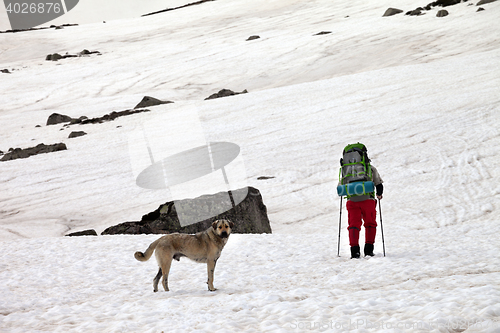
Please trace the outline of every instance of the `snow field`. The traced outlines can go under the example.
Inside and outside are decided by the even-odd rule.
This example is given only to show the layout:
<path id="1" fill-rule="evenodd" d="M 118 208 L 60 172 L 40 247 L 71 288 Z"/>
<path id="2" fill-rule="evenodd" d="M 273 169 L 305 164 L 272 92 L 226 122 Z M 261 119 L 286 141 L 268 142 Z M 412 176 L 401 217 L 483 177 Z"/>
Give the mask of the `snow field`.
<path id="1" fill-rule="evenodd" d="M 388 257 L 382 257 L 380 243 L 376 248 L 376 257 L 350 261 L 345 245 L 337 258 L 334 233 L 299 235 L 232 235 L 217 264 L 215 275 L 216 293 L 206 290 L 206 265 L 192 262 L 184 258 L 172 265 L 169 282 L 171 292 L 152 293 L 152 278 L 156 275 L 157 267 L 154 258 L 144 264 L 133 259 L 133 252 L 142 251 L 159 236 L 114 236 L 70 238 L 40 238 L 17 242 L 6 241 L 1 244 L 1 274 L 2 279 L 0 308 L 2 332 L 16 332 L 103 331 L 107 332 L 214 331 L 289 331 L 309 325 L 330 325 L 334 331 L 346 331 L 346 327 L 362 329 L 378 325 L 379 329 L 404 325 L 424 331 L 441 331 L 449 325 L 475 324 L 474 328 L 494 329 L 500 312 L 500 290 L 495 286 L 500 274 L 495 262 L 485 263 L 483 257 L 494 258 L 496 250 L 489 241 L 498 230 L 498 226 L 486 237 L 480 228 L 472 228 L 460 242 L 446 240 L 432 232 L 417 235 L 407 242 L 393 243 L 398 233 L 410 238 L 413 233 L 402 228 L 386 233 Z M 455 239 L 465 231 L 447 227 L 443 231 Z M 479 244 L 474 240 L 481 237 L 486 241 Z"/>
<path id="2" fill-rule="evenodd" d="M 268 1 L 219 0 L 166 15 L 74 27 L 62 30 L 0 35 L 0 68 L 13 68 L 12 74 L 0 74 L 0 150 L 65 141 L 69 150 L 0 163 L 0 332 L 186 332 L 282 331 L 429 332 L 499 332 L 500 311 L 498 213 L 500 195 L 498 159 L 500 75 L 497 20 L 500 2 L 489 4 L 483 13 L 465 3 L 451 7 L 448 18 L 436 18 L 432 12 L 421 17 L 380 17 L 392 2 Z M 60 235 L 93 227 L 99 232 L 110 225 L 137 219 L 170 199 L 166 193 L 137 188 L 130 165 L 126 134 L 160 114 L 179 113 L 196 107 L 207 141 L 228 141 L 240 145 L 249 184 L 260 189 L 273 227 L 273 235 L 232 235 L 218 262 L 215 277 L 216 293 L 206 291 L 206 266 L 183 260 L 173 263 L 169 283 L 171 292 L 152 293 L 152 280 L 157 271 L 154 259 L 142 264 L 133 258 L 134 251 L 144 251 L 157 236 L 129 236 L 66 238 Z M 347 142 L 365 142 L 372 161 L 384 178 L 385 190 L 382 208 L 387 257 L 383 257 L 380 227 L 373 258 L 350 261 L 345 205 L 343 209 L 340 258 L 337 254 L 339 199 L 335 194 L 340 154 Z M 71 126 L 43 126 L 51 113 L 93 117 L 133 107 L 145 95 L 176 102 L 140 114 L 97 125 Z M 55 63 L 43 61 L 48 53 L 75 53 L 85 49 L 101 51 L 102 56 L 75 58 Z M 223 88 L 251 93 L 212 101 L 202 99 Z M 88 135 L 75 139 L 67 139 L 71 130 L 85 130 Z M 416 6 L 412 0 L 396 4 L 405 10 Z M 168 123 L 154 134 L 168 138 Z M 255 33 L 262 38 L 248 43 L 244 40 Z M 325 29 L 333 34 L 312 36 Z M 260 176 L 276 177 L 265 181 L 256 180 Z"/>

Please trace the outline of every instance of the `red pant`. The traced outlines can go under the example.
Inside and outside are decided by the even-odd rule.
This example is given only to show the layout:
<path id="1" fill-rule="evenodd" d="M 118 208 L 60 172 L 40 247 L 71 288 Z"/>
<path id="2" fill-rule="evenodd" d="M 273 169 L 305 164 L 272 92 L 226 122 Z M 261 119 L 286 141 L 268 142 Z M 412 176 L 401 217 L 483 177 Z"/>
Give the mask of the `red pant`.
<path id="1" fill-rule="evenodd" d="M 348 212 L 348 226 L 350 246 L 359 246 L 359 234 L 362 225 L 362 221 L 364 221 L 365 233 L 365 244 L 374 244 L 375 240 L 377 223 L 376 220 L 376 209 L 377 201 L 375 200 L 370 199 L 358 202 L 347 201 L 346 205 Z"/>

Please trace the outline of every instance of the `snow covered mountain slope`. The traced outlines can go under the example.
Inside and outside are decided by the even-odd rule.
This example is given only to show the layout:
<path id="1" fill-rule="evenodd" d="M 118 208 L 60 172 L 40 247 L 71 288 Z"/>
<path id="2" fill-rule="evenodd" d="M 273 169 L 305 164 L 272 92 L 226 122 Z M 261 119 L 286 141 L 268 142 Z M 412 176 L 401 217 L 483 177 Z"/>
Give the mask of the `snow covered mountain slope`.
<path id="1" fill-rule="evenodd" d="M 269 1 L 219 0 L 177 11 L 141 18 L 14 34 L 0 34 L 0 69 L 7 68 L 11 73 L 0 73 L 0 151 L 64 141 L 69 150 L 0 163 L 0 264 L 1 268 L 0 331 L 60 331 L 147 332 L 198 330 L 203 331 L 303 331 L 315 324 L 336 331 L 461 331 L 464 324 L 469 331 L 498 331 L 500 304 L 499 242 L 500 170 L 497 157 L 500 144 L 500 75 L 499 20 L 500 2 L 488 3 L 480 13 L 471 1 L 446 8 L 451 15 L 438 19 L 436 8 L 419 17 L 400 15 L 381 17 L 388 7 L 415 10 L 415 1 L 353 1 L 342 3 L 327 1 Z M 128 146 L 129 133 L 144 123 L 163 116 L 154 133 L 167 139 L 173 130 L 168 118 L 195 109 L 208 141 L 230 141 L 240 146 L 249 185 L 260 188 L 274 235 L 232 235 L 216 269 L 216 293 L 205 291 L 205 267 L 183 260 L 172 267 L 171 292 L 152 294 L 150 285 L 157 265 L 152 261 L 145 264 L 133 260 L 133 251 L 145 249 L 156 236 L 134 236 L 69 239 L 56 236 L 92 227 L 99 232 L 110 225 L 137 219 L 171 198 L 165 191 L 144 190 L 136 186 Z M 336 255 L 339 203 L 335 190 L 342 147 L 357 140 L 366 144 L 372 161 L 384 178 L 385 190 L 382 207 L 387 256 L 383 258 L 380 229 L 375 246 L 376 258 L 349 261 L 344 205 L 340 259 Z M 44 126 L 49 115 L 55 112 L 75 117 L 94 117 L 134 107 L 145 95 L 176 102 L 151 108 L 151 112 L 124 117 L 103 124 Z M 74 54 L 84 49 L 102 54 L 45 62 L 47 53 Z M 250 93 L 209 101 L 203 99 L 223 88 Z M 70 131 L 86 131 L 88 135 L 68 140 Z M 246 41 L 250 35 L 260 35 L 259 39 Z M 259 176 L 275 177 L 258 181 Z"/>

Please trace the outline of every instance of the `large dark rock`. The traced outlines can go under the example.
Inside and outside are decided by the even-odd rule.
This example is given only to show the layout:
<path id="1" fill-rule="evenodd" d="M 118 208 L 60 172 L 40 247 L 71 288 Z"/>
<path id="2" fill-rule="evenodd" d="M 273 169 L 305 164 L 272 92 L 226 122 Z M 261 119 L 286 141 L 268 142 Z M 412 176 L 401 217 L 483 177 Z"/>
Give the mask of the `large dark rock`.
<path id="1" fill-rule="evenodd" d="M 163 104 L 174 103 L 171 101 L 165 101 L 159 100 L 155 98 L 148 96 L 144 96 L 140 103 L 135 106 L 134 109 L 140 108 L 144 108 L 159 105 Z"/>
<path id="2" fill-rule="evenodd" d="M 246 89 L 241 92 L 235 92 L 231 90 L 227 89 L 223 89 L 216 93 L 215 93 L 204 99 L 207 100 L 219 98 L 231 96 L 241 94 L 248 93 L 248 91 Z"/>
<path id="3" fill-rule="evenodd" d="M 208 229 L 213 221 L 222 218 L 228 219 L 234 222 L 233 233 L 272 233 L 271 227 L 267 214 L 267 209 L 263 202 L 262 197 L 258 189 L 251 187 L 233 191 L 233 195 L 237 196 L 239 191 L 244 194 L 247 191 L 246 197 L 235 207 L 216 216 L 184 227 L 180 225 L 174 202 L 168 202 L 158 207 L 158 209 L 143 216 L 140 222 L 126 222 L 108 228 L 102 232 L 102 235 L 127 234 L 164 234 L 178 232 L 191 234 Z M 183 206 L 188 206 L 193 210 L 200 210 L 216 208 L 216 210 L 218 205 L 225 205 L 224 198 L 227 198 L 227 192 L 223 192 L 216 194 L 203 196 L 196 199 L 190 199 L 180 200 Z M 199 204 L 202 197 L 203 204 Z"/>
<path id="4" fill-rule="evenodd" d="M 388 8 L 383 15 L 383 17 L 385 17 L 395 15 L 403 12 L 404 11 L 399 9 L 393 8 Z"/>
<path id="5" fill-rule="evenodd" d="M 1 161 L 7 161 L 22 158 L 27 158 L 34 155 L 59 151 L 68 149 L 64 143 L 60 143 L 51 145 L 46 145 L 42 143 L 34 147 L 22 149 L 20 148 L 10 149 L 8 153 L 2 156 Z"/>
<path id="6" fill-rule="evenodd" d="M 71 122 L 74 119 L 70 117 L 69 116 L 56 113 L 54 113 L 50 115 L 47 121 L 46 125 L 53 125 L 61 123 Z"/>

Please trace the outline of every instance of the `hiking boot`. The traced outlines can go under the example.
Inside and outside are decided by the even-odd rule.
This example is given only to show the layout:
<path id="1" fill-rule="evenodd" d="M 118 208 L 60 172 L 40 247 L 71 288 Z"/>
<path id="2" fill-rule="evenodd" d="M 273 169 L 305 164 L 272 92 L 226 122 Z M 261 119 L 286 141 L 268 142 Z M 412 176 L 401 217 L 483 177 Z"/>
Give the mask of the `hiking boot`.
<path id="1" fill-rule="evenodd" d="M 374 245 L 372 244 L 365 244 L 364 248 L 364 252 L 365 256 L 374 256 L 373 249 L 374 251 Z"/>
<path id="2" fill-rule="evenodd" d="M 356 259 L 360 258 L 360 247 L 358 246 L 351 246 L 351 259 L 355 258 Z"/>

